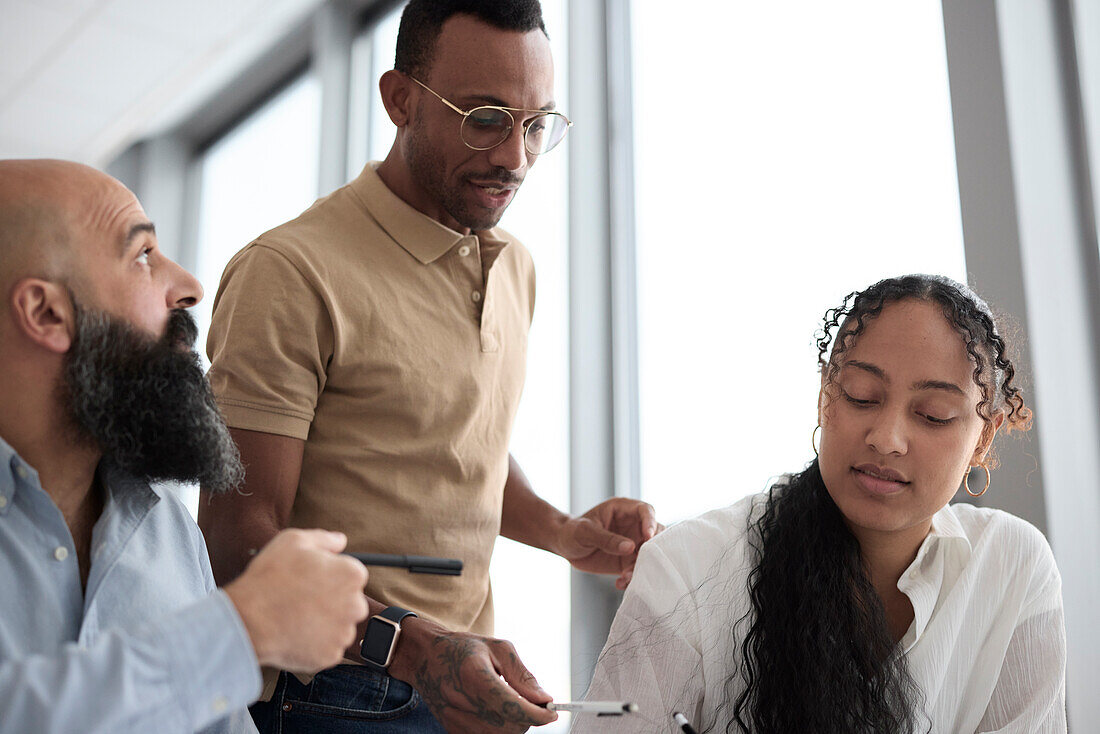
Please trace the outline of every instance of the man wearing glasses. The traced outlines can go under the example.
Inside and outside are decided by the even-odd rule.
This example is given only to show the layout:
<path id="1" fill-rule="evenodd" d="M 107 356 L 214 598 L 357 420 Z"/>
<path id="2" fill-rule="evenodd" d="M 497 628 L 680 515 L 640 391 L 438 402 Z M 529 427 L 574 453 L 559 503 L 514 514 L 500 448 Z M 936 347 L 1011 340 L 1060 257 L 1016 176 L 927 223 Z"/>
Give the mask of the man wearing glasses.
<path id="1" fill-rule="evenodd" d="M 381 97 L 398 132 L 389 156 L 294 220 L 259 237 L 229 262 L 216 299 L 209 343 L 212 383 L 248 470 L 243 493 L 204 497 L 199 510 L 216 576 L 223 584 L 240 572 L 252 551 L 283 527 L 307 525 L 342 531 L 349 537 L 349 550 L 462 558 L 466 566 L 462 576 L 413 576 L 399 569 L 374 569 L 367 590 L 373 617 L 363 628 L 363 643 L 348 650 L 347 663 L 304 681 L 285 673 L 269 677 L 269 702 L 252 707 L 260 731 L 519 732 L 557 718 L 540 705 L 550 701 L 507 642 L 495 640 L 488 563 L 498 534 L 559 554 L 584 571 L 617 574 L 619 588 L 626 588 L 639 547 L 660 529 L 649 505 L 622 497 L 603 503 L 581 517 L 568 516 L 537 497 L 507 447 L 524 379 L 527 334 L 534 306 L 534 271 L 529 252 L 496 225 L 536 159 L 559 145 L 572 123 L 554 108 L 551 50 L 537 0 L 411 0 L 401 19 L 395 67 L 380 78 Z"/>

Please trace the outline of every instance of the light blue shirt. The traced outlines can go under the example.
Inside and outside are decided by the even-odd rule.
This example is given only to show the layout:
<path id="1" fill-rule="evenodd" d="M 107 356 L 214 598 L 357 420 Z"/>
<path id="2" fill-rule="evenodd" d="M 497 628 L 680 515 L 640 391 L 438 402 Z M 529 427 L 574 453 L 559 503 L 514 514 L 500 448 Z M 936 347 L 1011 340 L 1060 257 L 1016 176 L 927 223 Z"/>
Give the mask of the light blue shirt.
<path id="1" fill-rule="evenodd" d="M 62 514 L 39 483 L 37 472 L 0 438 L 0 734 L 56 733 L 111 734 L 162 732 L 252 733 L 256 731 L 245 708 L 261 691 L 260 669 L 244 625 L 229 598 L 215 587 L 203 538 L 185 507 L 170 493 L 158 493 L 145 482 L 100 468 L 102 484 L 106 489 L 105 508 L 93 530 L 90 569 L 86 594 L 82 589 L 74 542 Z"/>

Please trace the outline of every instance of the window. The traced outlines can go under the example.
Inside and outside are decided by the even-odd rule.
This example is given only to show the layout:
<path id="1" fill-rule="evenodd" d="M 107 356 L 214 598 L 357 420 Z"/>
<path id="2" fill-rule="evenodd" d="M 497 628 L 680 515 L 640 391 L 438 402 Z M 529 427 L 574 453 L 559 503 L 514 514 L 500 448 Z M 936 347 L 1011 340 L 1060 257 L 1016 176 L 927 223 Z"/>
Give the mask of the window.
<path id="1" fill-rule="evenodd" d="M 528 247 L 535 262 L 537 278 L 536 307 L 528 342 L 527 377 L 512 435 L 511 451 L 540 496 L 561 510 L 568 510 L 570 473 L 569 437 L 568 220 L 568 135 L 561 145 L 538 160 L 500 224 Z M 498 537 L 491 570 L 496 609 L 496 635 L 513 641 L 521 658 L 543 686 L 557 701 L 570 699 L 570 586 L 569 565 L 559 557 Z M 565 0 L 543 0 L 542 6 L 555 64 L 555 88 L 557 108 L 569 114 L 566 96 L 567 63 Z M 558 722 L 538 730 L 553 734 L 568 731 L 568 716 L 562 716 Z"/>
<path id="2" fill-rule="evenodd" d="M 810 458 L 819 382 L 813 336 L 826 309 L 839 304 L 844 295 L 884 277 L 910 272 L 935 272 L 966 280 L 942 18 L 939 3 L 887 4 L 866 0 L 822 4 L 808 0 L 725 4 L 686 0 L 674 14 L 661 4 L 633 3 L 641 466 L 642 493 L 666 522 L 685 518 L 764 489 L 770 477 L 801 469 Z"/>
<path id="3" fill-rule="evenodd" d="M 193 312 L 200 327 L 199 344 L 204 352 L 214 299 L 223 270 L 232 256 L 263 232 L 295 217 L 317 198 L 320 108 L 320 88 L 316 79 L 307 73 L 292 83 L 207 150 L 201 157 L 201 192 L 197 246 L 197 275 L 207 294 Z"/>
<path id="4" fill-rule="evenodd" d="M 205 346 L 216 293 L 223 270 L 233 255 L 262 233 L 296 216 L 311 204 L 317 195 L 320 109 L 320 88 L 315 78 L 307 74 L 297 79 L 204 152 L 198 161 L 201 168 L 201 192 L 196 257 L 196 273 L 205 291 L 204 297 L 192 311 L 199 327 L 198 347 L 205 368 L 209 367 Z M 197 517 L 198 489 L 196 485 L 179 485 L 177 492 L 193 516 Z"/>

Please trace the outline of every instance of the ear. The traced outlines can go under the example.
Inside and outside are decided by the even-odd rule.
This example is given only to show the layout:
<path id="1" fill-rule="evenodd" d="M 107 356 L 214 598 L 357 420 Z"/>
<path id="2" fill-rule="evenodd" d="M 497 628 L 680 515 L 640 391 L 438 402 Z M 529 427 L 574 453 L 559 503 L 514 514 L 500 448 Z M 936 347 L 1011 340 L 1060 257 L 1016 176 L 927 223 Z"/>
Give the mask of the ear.
<path id="1" fill-rule="evenodd" d="M 1004 410 L 997 410 L 993 415 L 990 422 L 986 422 L 984 426 L 977 446 L 971 461 L 971 466 L 981 466 L 985 461 L 987 455 L 992 445 L 995 435 L 1002 425 L 1005 419 L 1005 415 Z"/>
<path id="2" fill-rule="evenodd" d="M 67 289 L 59 284 L 37 278 L 23 278 L 12 287 L 10 304 L 15 329 L 31 341 L 47 350 L 60 354 L 68 353 L 75 331 L 75 315 L 71 298 Z"/>
<path id="3" fill-rule="evenodd" d="M 389 70 L 382 75 L 379 81 L 379 88 L 383 104 L 391 121 L 399 128 L 406 126 L 410 120 L 410 89 L 411 83 L 408 77 L 404 74 L 395 70 Z"/>

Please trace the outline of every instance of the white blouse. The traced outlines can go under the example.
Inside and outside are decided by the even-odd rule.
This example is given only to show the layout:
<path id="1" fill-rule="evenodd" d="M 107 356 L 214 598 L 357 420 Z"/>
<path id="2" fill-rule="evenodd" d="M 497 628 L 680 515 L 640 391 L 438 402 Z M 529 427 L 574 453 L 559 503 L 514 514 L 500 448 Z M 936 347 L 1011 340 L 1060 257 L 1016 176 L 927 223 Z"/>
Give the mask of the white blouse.
<path id="1" fill-rule="evenodd" d="M 1060 576 L 1047 541 L 1032 524 L 1002 511 L 960 504 L 943 507 L 933 518 L 932 528 L 897 586 L 912 602 L 916 618 L 901 641 L 912 677 L 923 691 L 925 720 L 919 729 L 936 733 L 1008 732 L 1027 734 L 1066 732 L 1065 673 L 1066 648 Z M 755 518 L 763 506 L 764 495 L 756 495 L 672 527 L 643 546 L 631 584 L 617 614 L 587 695 L 590 700 L 619 700 L 637 703 L 639 713 L 620 717 L 574 716 L 572 732 L 678 732 L 672 721 L 673 712 L 683 712 L 699 732 L 711 726 L 724 733 L 736 696 L 744 690 L 740 675 L 726 683 L 739 668 L 740 639 L 745 623 L 733 628 L 751 608 L 746 581 L 755 559 L 748 543 L 749 513 Z"/>

